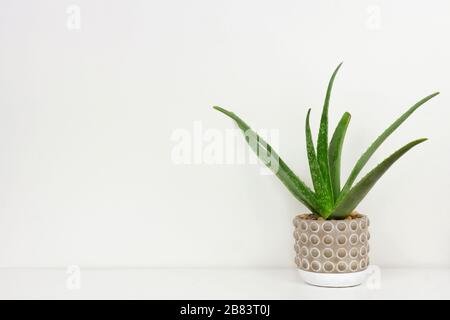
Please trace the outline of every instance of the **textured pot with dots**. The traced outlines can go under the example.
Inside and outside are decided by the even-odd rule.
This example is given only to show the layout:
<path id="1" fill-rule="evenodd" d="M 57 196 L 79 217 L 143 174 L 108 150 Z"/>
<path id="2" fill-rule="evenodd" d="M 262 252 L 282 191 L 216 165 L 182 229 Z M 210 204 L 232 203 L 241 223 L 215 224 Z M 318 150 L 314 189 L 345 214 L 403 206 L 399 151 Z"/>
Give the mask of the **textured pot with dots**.
<path id="1" fill-rule="evenodd" d="M 369 226 L 369 221 L 367 217 L 359 214 L 352 219 L 348 220 L 322 220 L 312 219 L 310 215 L 299 215 L 294 220 L 295 232 L 294 230 L 296 256 L 295 261 L 302 277 L 307 283 L 320 286 L 333 287 L 345 287 L 358 285 L 365 281 L 367 276 L 367 269 L 369 265 L 369 243 L 370 235 L 368 230 Z"/>

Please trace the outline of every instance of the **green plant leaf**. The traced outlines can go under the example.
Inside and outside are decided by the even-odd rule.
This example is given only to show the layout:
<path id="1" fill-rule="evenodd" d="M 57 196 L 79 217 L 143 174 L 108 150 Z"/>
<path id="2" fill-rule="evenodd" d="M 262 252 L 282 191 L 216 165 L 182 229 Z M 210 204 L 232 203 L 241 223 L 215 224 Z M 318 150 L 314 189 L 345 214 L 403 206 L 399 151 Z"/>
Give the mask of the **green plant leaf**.
<path id="1" fill-rule="evenodd" d="M 339 197 L 341 186 L 340 178 L 341 172 L 341 157 L 343 144 L 349 123 L 351 119 L 350 113 L 346 112 L 342 117 L 337 126 L 332 137 L 329 148 L 329 161 L 330 175 L 334 198 L 336 199 Z"/>
<path id="2" fill-rule="evenodd" d="M 381 177 L 398 159 L 415 146 L 427 140 L 428 139 L 419 139 L 409 143 L 395 152 L 376 167 L 357 183 L 343 199 L 333 212 L 331 216 L 336 219 L 343 218 L 351 214 L 356 207 L 372 188 Z"/>
<path id="3" fill-rule="evenodd" d="M 343 63 L 340 63 L 335 70 L 332 75 L 329 82 L 324 103 L 322 113 L 319 132 L 317 146 L 317 157 L 320 167 L 323 178 L 326 183 L 327 191 L 332 202 L 334 202 L 334 198 L 331 181 L 329 168 L 328 151 L 328 115 L 329 105 L 332 89 L 336 75 Z"/>
<path id="4" fill-rule="evenodd" d="M 339 204 L 348 193 L 356 179 L 358 175 L 374 153 L 387 138 L 416 110 L 422 105 L 440 93 L 436 92 L 424 98 L 418 102 L 409 109 L 402 115 L 392 124 L 378 137 L 361 157 L 360 157 L 352 171 L 343 188 L 338 199 L 337 204 Z"/>
<path id="5" fill-rule="evenodd" d="M 294 196 L 298 200 L 302 203 L 315 214 L 321 214 L 321 209 L 319 204 L 313 191 L 300 180 L 284 162 L 268 143 L 255 132 L 241 119 L 234 113 L 216 106 L 213 108 L 233 119 L 244 134 L 246 140 L 250 147 L 257 155 L 262 162 L 270 169 L 274 172 L 274 173 Z"/>
<path id="6" fill-rule="evenodd" d="M 310 123 L 310 117 L 311 109 L 309 109 L 307 114 L 305 128 L 307 152 L 309 163 L 311 177 L 317 197 L 318 201 L 324 210 L 324 214 L 328 214 L 332 209 L 333 204 L 325 182 L 316 156 L 314 144 L 312 138 Z"/>

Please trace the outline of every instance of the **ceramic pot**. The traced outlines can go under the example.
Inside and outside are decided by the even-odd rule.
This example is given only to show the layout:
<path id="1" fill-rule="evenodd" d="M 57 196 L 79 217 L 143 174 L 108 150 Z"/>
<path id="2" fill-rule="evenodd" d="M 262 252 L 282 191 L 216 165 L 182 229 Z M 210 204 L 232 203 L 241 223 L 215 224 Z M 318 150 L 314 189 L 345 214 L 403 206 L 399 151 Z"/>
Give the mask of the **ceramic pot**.
<path id="1" fill-rule="evenodd" d="M 370 235 L 368 229 L 370 224 L 369 220 L 366 216 L 358 214 L 350 220 L 319 220 L 311 218 L 311 215 L 306 214 L 297 216 L 294 220 L 295 232 L 294 230 L 296 256 L 295 261 L 302 279 L 309 284 L 326 287 L 348 287 L 360 285 L 367 279 L 368 274 L 367 270 L 369 265 L 369 243 Z"/>

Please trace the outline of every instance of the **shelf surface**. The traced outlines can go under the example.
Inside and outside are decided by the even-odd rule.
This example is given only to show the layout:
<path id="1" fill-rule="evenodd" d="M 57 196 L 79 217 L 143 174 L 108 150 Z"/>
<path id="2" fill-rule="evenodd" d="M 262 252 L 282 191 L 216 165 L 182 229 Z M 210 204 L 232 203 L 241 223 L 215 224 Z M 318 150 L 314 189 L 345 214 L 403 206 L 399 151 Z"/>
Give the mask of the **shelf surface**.
<path id="1" fill-rule="evenodd" d="M 347 300 L 362 299 L 450 299 L 450 269 L 378 269 L 368 283 L 355 288 L 335 289 L 313 287 L 303 283 L 295 269 L 81 269 L 79 273 L 75 270 L 55 269 L 0 269 L 0 299 L 194 299 L 223 300 L 264 299 L 273 300 L 284 299 L 307 300 L 322 299 L 343 299 Z"/>

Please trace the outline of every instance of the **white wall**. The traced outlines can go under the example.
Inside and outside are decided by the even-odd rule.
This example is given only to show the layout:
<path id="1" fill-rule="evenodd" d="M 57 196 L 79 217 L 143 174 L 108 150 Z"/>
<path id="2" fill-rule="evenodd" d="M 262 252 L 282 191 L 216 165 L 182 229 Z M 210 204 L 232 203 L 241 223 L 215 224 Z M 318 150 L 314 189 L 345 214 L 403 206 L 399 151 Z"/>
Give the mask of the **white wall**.
<path id="1" fill-rule="evenodd" d="M 279 152 L 302 177 L 308 176 L 304 139 L 304 119 L 308 106 L 313 108 L 314 130 L 317 124 L 328 78 L 339 61 L 346 61 L 335 86 L 331 110 L 332 126 L 346 109 L 353 115 L 344 151 L 344 171 L 347 175 L 355 161 L 373 139 L 405 109 L 429 93 L 439 90 L 443 93 L 415 114 L 377 153 L 369 167 L 415 137 L 430 137 L 430 141 L 408 154 L 377 185 L 358 209 L 372 218 L 372 262 L 384 266 L 450 266 L 449 153 L 450 84 L 449 1 L 383 1 L 213 0 L 125 1 L 97 0 L 50 1 L 0 0 L 0 266 L 65 266 L 72 263 L 84 266 L 293 266 L 292 217 L 305 211 L 273 176 L 261 175 L 258 165 L 176 165 L 171 158 L 174 132 L 182 128 L 193 134 L 194 122 L 200 120 L 204 130 L 233 128 L 233 123 L 210 108 L 214 103 L 231 108 L 255 127 L 279 133 Z M 77 30 L 76 10 L 65 11 L 71 4 L 80 7 L 81 29 Z M 242 140 L 236 148 L 246 150 Z"/>

